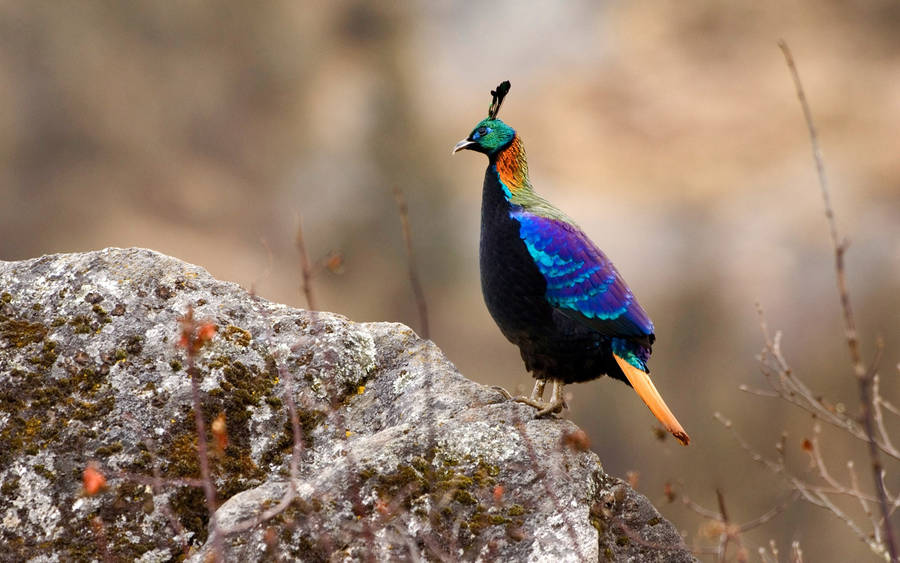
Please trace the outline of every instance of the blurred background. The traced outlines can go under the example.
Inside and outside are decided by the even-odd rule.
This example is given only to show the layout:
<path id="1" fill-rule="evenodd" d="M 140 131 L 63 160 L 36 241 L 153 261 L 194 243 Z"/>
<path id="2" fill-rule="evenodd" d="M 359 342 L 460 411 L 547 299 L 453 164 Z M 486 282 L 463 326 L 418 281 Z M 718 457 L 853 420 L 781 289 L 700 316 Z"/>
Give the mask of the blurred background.
<path id="1" fill-rule="evenodd" d="M 342 274 L 322 269 L 313 281 L 318 306 L 358 321 L 398 321 L 419 328 L 392 188 L 406 192 L 416 257 L 430 312 L 431 337 L 467 377 L 483 383 L 531 389 L 517 350 L 500 336 L 482 303 L 477 266 L 481 186 L 486 159 L 471 152 L 450 157 L 450 149 L 486 114 L 490 89 L 506 78 L 513 84 L 501 115 L 525 139 L 533 181 L 538 190 L 574 218 L 612 258 L 655 321 L 658 339 L 651 365 L 657 385 L 694 440 L 689 449 L 654 436 L 652 416 L 627 387 L 607 379 L 571 387 L 570 417 L 587 431 L 608 472 L 622 477 L 633 470 L 637 485 L 687 536 L 688 543 L 704 543 L 702 519 L 664 495 L 665 484 L 713 509 L 721 487 L 734 522 L 752 519 L 789 497 L 788 488 L 748 457 L 712 417 L 719 410 L 758 448 L 769 453 L 783 430 L 788 432 L 788 457 L 800 473 L 808 461 L 799 444 L 812 433 L 810 417 L 774 399 L 742 394 L 739 384 L 763 386 L 755 357 L 762 345 L 755 303 L 763 305 L 770 325 L 784 331 L 783 349 L 794 370 L 824 396 L 855 410 L 857 401 L 841 327 L 831 249 L 805 125 L 777 40 L 784 37 L 792 46 L 820 132 L 840 230 L 852 240 L 846 264 L 865 356 L 872 357 L 876 335 L 886 340 L 882 371 L 887 398 L 900 399 L 900 162 L 900 5 L 895 0 L 655 3 L 577 1 L 564 3 L 347 2 L 0 2 L 0 260 L 112 247 L 143 246 L 198 264 L 271 300 L 303 307 L 295 233 L 302 216 L 308 253 L 314 261 L 337 249 L 343 256 Z M 829 513 L 799 504 L 743 538 L 752 555 L 772 538 L 786 551 L 798 539 L 811 562 L 872 558 L 866 547 Z M 824 446 L 836 476 L 845 476 L 844 459 L 864 459 L 862 445 L 826 428 Z M 900 490 L 900 473 L 888 473 L 888 489 Z"/>

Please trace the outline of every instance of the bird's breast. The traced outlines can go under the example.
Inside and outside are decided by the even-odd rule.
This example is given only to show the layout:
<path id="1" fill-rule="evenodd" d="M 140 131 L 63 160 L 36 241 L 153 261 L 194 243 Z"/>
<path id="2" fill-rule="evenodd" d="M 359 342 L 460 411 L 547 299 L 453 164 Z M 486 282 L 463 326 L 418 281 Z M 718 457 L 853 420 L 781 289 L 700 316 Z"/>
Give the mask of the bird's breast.
<path id="1" fill-rule="evenodd" d="M 480 249 L 480 263 L 482 290 L 488 310 L 507 338 L 514 340 L 514 335 L 524 332 L 532 332 L 551 321 L 552 309 L 545 297 L 546 281 L 535 264 L 520 236 L 520 223 L 510 215 L 514 208 L 506 198 L 497 172 L 489 167 L 485 177 L 482 206 L 482 219 Z"/>

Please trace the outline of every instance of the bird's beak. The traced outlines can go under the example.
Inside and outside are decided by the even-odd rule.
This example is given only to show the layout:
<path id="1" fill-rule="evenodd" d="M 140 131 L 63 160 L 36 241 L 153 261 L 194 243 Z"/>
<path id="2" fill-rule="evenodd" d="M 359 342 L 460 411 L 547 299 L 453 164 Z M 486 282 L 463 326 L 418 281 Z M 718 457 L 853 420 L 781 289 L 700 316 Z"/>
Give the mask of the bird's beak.
<path id="1" fill-rule="evenodd" d="M 468 148 L 478 143 L 467 139 L 463 139 L 455 145 L 450 154 L 454 154 L 460 151 Z"/>

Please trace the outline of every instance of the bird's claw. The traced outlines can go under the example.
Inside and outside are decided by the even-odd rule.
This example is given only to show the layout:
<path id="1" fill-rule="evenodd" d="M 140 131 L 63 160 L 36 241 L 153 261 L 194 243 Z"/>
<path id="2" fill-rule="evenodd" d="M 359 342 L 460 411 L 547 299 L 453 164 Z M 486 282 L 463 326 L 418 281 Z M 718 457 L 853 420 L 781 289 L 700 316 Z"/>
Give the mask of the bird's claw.
<path id="1" fill-rule="evenodd" d="M 549 414 L 557 414 L 562 412 L 563 408 L 569 408 L 564 399 L 560 399 L 556 401 L 548 403 L 544 403 L 545 406 L 538 411 L 535 415 L 535 418 L 539 418 L 545 416 Z"/>
<path id="2" fill-rule="evenodd" d="M 510 400 L 514 400 L 513 396 L 506 390 L 502 387 L 494 385 L 490 387 L 503 395 L 505 399 Z"/>

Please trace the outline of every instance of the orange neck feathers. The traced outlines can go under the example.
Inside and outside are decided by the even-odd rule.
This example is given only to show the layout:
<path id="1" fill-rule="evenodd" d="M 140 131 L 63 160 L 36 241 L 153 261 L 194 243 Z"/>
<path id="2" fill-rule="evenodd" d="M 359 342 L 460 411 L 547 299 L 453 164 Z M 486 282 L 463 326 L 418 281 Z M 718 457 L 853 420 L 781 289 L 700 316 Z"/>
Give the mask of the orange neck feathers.
<path id="1" fill-rule="evenodd" d="M 517 134 L 510 145 L 498 154 L 496 160 L 496 168 L 501 181 L 513 195 L 523 189 L 531 187 L 528 177 L 528 168 L 524 146 Z"/>

